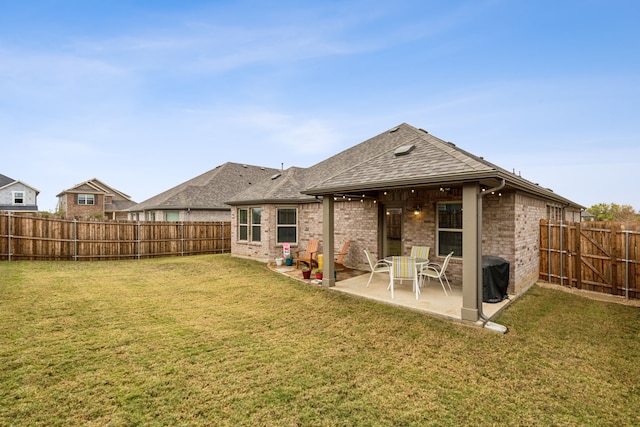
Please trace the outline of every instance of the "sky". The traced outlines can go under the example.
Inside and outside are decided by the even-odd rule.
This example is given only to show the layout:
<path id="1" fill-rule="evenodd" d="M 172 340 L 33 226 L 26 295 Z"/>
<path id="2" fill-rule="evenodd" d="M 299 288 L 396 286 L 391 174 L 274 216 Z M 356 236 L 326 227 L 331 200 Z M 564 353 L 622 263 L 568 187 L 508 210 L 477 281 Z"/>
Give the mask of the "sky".
<path id="1" fill-rule="evenodd" d="M 140 202 L 227 162 L 278 168 L 308 167 L 404 122 L 437 136 L 586 207 L 603 202 L 640 207 L 640 4 L 635 0 L 459 0 L 174 1 L 0 0 L 0 173 L 39 189 L 39 210 L 55 211 L 58 193 L 94 177 Z"/>

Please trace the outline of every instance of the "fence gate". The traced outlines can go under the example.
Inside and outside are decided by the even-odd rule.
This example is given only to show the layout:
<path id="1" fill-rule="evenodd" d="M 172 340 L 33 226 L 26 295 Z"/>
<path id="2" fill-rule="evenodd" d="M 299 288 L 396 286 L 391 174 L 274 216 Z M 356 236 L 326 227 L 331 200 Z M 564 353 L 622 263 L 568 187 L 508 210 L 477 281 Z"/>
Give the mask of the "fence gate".
<path id="1" fill-rule="evenodd" d="M 640 298 L 640 267 L 640 223 L 613 223 L 607 222 L 563 223 L 562 221 L 542 220 L 540 224 L 540 279 L 551 283 L 614 295 L 620 295 L 629 298 Z"/>

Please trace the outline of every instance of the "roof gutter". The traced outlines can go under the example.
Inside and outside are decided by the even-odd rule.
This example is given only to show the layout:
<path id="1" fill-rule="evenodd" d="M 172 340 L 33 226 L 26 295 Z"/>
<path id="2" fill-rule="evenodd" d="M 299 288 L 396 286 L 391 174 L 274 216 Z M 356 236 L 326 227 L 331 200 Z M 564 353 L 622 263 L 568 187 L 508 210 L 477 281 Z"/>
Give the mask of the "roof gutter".
<path id="1" fill-rule="evenodd" d="M 497 186 L 484 191 L 480 191 L 478 195 L 477 224 L 477 243 L 478 247 L 477 254 L 477 270 L 476 275 L 478 306 L 478 313 L 486 328 L 503 334 L 507 332 L 507 327 L 504 326 L 491 321 L 483 312 L 482 308 L 483 300 L 482 265 L 482 200 L 485 195 L 497 191 L 502 190 L 506 184 L 506 180 L 502 178 L 501 183 Z"/>

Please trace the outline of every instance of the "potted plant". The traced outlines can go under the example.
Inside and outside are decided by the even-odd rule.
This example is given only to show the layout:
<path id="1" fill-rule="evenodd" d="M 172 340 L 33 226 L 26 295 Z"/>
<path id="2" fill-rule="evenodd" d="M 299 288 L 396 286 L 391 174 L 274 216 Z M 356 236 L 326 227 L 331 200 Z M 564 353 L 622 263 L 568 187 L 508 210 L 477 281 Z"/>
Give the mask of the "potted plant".
<path id="1" fill-rule="evenodd" d="M 322 270 L 320 269 L 316 269 L 315 271 L 315 275 L 316 279 L 321 280 L 322 280 L 323 276 Z"/>
<path id="2" fill-rule="evenodd" d="M 302 271 L 303 279 L 310 279 L 311 273 L 311 271 L 309 267 L 306 266 L 302 268 Z"/>
<path id="3" fill-rule="evenodd" d="M 290 254 L 286 257 L 285 262 L 287 266 L 292 266 L 293 262 L 293 255 Z"/>
<path id="4" fill-rule="evenodd" d="M 278 266 L 282 266 L 284 260 L 282 259 L 284 258 L 279 257 L 275 259 L 277 267 Z"/>

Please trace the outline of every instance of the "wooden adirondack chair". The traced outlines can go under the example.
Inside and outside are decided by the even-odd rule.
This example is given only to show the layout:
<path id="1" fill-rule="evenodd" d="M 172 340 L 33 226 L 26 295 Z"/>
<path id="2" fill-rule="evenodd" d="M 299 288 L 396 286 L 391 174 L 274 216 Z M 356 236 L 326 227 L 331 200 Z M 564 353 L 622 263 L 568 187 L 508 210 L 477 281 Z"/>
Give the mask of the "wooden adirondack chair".
<path id="1" fill-rule="evenodd" d="M 310 269 L 318 265 L 317 257 L 319 249 L 319 241 L 316 239 L 310 239 L 305 249 L 299 250 L 296 257 L 296 268 L 299 268 L 299 263 L 304 263 L 308 265 Z M 305 255 L 301 256 L 301 253 Z"/>
<path id="2" fill-rule="evenodd" d="M 350 246 L 351 241 L 347 240 L 343 246 L 341 252 L 337 254 L 337 258 L 335 261 L 335 269 L 338 270 L 348 270 L 348 269 L 344 264 L 344 259 L 347 253 Z"/>

